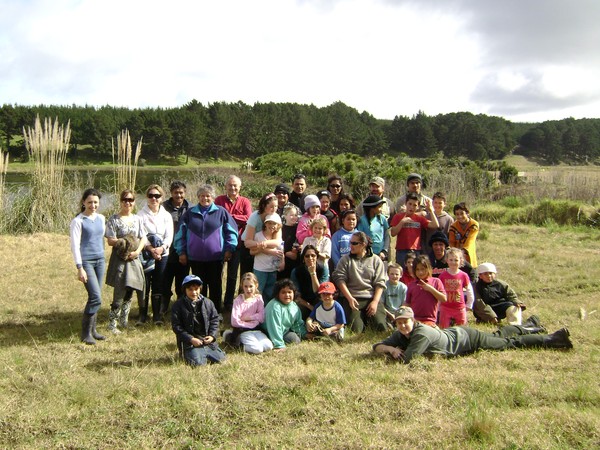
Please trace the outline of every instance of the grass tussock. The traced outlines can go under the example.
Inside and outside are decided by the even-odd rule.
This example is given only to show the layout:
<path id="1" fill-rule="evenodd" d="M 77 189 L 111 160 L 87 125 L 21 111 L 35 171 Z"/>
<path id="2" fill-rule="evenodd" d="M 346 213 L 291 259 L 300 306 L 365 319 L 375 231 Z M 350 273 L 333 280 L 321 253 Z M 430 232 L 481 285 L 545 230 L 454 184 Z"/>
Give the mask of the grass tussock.
<path id="1" fill-rule="evenodd" d="M 139 140 L 134 151 L 132 146 L 129 132 L 126 128 L 117 138 L 116 150 L 114 140 L 112 142 L 112 156 L 115 167 L 115 195 L 119 195 L 124 189 L 134 189 L 136 185 L 136 180 L 138 164 L 142 149 L 142 139 Z"/>
<path id="2" fill-rule="evenodd" d="M 510 283 L 528 307 L 526 314 L 537 314 L 551 331 L 568 325 L 575 345 L 574 351 L 521 350 L 498 353 L 486 352 L 455 359 L 418 359 L 407 367 L 371 354 L 371 345 L 386 336 L 374 333 L 350 337 L 341 345 L 322 342 L 304 342 L 283 353 L 252 356 L 227 348 L 228 360 L 222 365 L 191 369 L 178 360 L 172 331 L 166 327 L 135 328 L 92 347 L 79 344 L 81 312 L 85 302 L 85 291 L 75 276 L 66 235 L 47 234 L 0 236 L 4 256 L 0 261 L 0 423 L 0 441 L 8 448 L 299 448 L 491 448 L 597 448 L 600 444 L 600 387 L 596 381 L 600 357 L 600 316 L 596 294 L 600 286 L 600 269 L 591 263 L 599 252 L 600 230 L 561 227 L 554 230 L 524 226 L 502 226 L 484 223 L 489 235 L 477 248 L 481 259 L 497 263 L 500 278 Z M 99 322 L 104 331 L 112 291 L 105 286 Z M 52 251 L 39 253 L 39 242 L 44 242 Z M 23 274 L 36 273 L 35 280 L 25 283 Z M 580 307 L 587 311 L 585 320 L 580 319 Z"/>
<path id="3" fill-rule="evenodd" d="M 2 205 L 2 219 L 1 224 L 3 232 L 16 233 L 57 232 L 64 230 L 68 226 L 72 213 L 72 205 L 64 191 L 64 180 L 66 159 L 70 138 L 70 123 L 65 126 L 60 125 L 57 118 L 54 122 L 46 118 L 43 123 L 37 116 L 34 126 L 24 129 L 24 139 L 30 158 L 33 163 L 33 169 L 29 188 L 20 190 L 19 195 L 13 196 L 13 201 L 9 208 L 6 204 Z"/>

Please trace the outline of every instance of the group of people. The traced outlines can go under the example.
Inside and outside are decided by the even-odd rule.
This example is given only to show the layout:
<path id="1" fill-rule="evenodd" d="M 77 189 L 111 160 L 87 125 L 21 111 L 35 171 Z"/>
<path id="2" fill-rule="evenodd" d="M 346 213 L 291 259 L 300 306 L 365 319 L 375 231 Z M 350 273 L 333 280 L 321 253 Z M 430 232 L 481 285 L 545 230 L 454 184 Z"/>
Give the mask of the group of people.
<path id="1" fill-rule="evenodd" d="M 423 349 L 407 351 L 407 339 L 413 334 L 427 336 L 467 324 L 467 310 L 472 310 L 477 321 L 498 323 L 506 317 L 513 334 L 523 335 L 544 331 L 542 326 L 521 327 L 523 304 L 506 282 L 496 279 L 496 267 L 490 263 L 477 264 L 476 239 L 479 227 L 464 202 L 454 205 L 455 220 L 445 210 L 446 196 L 438 191 L 430 198 L 421 193 L 422 177 L 415 173 L 408 175 L 405 194 L 394 203 L 385 197 L 385 180 L 375 176 L 369 183 L 369 194 L 359 205 L 344 190 L 341 176 L 329 176 L 327 188 L 308 196 L 305 175 L 294 175 L 291 188 L 283 182 L 261 198 L 254 212 L 250 200 L 241 195 L 242 181 L 233 174 L 225 181 L 225 194 L 217 196 L 213 186 L 201 185 L 196 192 L 198 203 L 192 207 L 186 199 L 186 185 L 180 181 L 172 182 L 168 200 L 160 186 L 153 184 L 146 191 L 146 205 L 134 215 L 135 192 L 125 189 L 120 196 L 120 210 L 106 221 L 97 211 L 102 194 L 93 188 L 83 192 L 80 213 L 71 223 L 71 247 L 79 277 L 89 295 L 83 316 L 81 340 L 89 345 L 105 338 L 96 329 L 104 267 L 104 236 L 112 249 L 105 282 L 114 289 L 107 329 L 116 335 L 127 326 L 134 292 L 140 309 L 136 325 L 146 323 L 150 304 L 154 324 L 162 325 L 171 302 L 173 281 L 178 299 L 171 309 L 171 325 L 181 354 L 192 366 L 221 361 L 226 358 L 217 341 L 222 319 L 226 318 L 223 340 L 250 353 L 285 350 L 287 344 L 323 336 L 341 340 L 346 326 L 358 334 L 368 325 L 378 331 L 398 330 L 374 350 L 407 362 Z M 489 342 L 473 332 L 451 331 L 450 341 L 467 336 L 480 344 L 463 345 L 462 349 L 488 348 Z M 396 236 L 395 259 L 391 261 L 390 240 Z M 497 339 L 513 339 L 505 347 L 517 346 L 514 338 L 500 334 Z M 402 349 L 402 359 L 391 348 Z M 571 343 L 563 331 L 563 342 Z M 226 276 L 225 293 L 221 289 Z"/>

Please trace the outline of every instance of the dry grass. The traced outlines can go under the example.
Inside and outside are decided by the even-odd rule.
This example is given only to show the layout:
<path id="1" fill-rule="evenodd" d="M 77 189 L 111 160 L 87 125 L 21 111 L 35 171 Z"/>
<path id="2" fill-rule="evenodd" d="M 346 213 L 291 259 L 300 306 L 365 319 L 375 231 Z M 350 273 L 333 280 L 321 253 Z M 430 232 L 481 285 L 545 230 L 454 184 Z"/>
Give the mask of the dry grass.
<path id="1" fill-rule="evenodd" d="M 115 195 L 119 195 L 124 189 L 134 189 L 136 180 L 138 166 L 138 161 L 141 154 L 142 146 L 142 140 L 138 141 L 134 152 L 132 147 L 130 135 L 128 130 L 122 130 L 121 134 L 117 137 L 117 146 L 116 151 L 114 141 L 112 141 L 112 152 L 113 164 L 115 164 Z"/>
<path id="2" fill-rule="evenodd" d="M 600 232 L 593 230 L 539 228 L 485 224 L 487 238 L 478 244 L 479 258 L 497 263 L 500 277 L 508 281 L 528 304 L 528 313 L 537 313 L 551 330 L 568 325 L 576 346 L 572 352 L 533 350 L 498 353 L 486 352 L 455 359 L 419 359 L 408 368 L 371 355 L 371 345 L 383 336 L 372 334 L 351 337 L 342 345 L 311 342 L 289 348 L 286 353 L 252 356 L 229 350 L 227 363 L 193 370 L 177 361 L 173 333 L 167 328 L 148 327 L 131 331 L 90 348 L 77 342 L 85 291 L 76 280 L 66 236 L 49 234 L 16 237 L 0 236 L 4 255 L 0 262 L 0 433 L 1 446 L 9 448 L 220 448 L 506 448 L 597 448 L 600 444 L 600 389 L 597 379 L 600 355 L 600 318 L 598 296 L 600 269 L 594 264 L 600 253 Z M 105 287 L 101 323 L 105 323 L 111 291 Z M 580 307 L 588 312 L 585 321 L 579 318 Z M 40 246 L 53 250 L 40 253 Z"/>
<path id="3" fill-rule="evenodd" d="M 13 209 L 18 213 L 9 213 L 9 219 L 17 223 L 15 227 L 13 223 L 6 228 L 18 229 L 22 232 L 56 231 L 63 230 L 68 223 L 69 210 L 68 197 L 64 195 L 64 178 L 66 159 L 70 138 L 70 123 L 65 126 L 60 125 L 57 118 L 54 122 L 46 118 L 43 124 L 38 116 L 33 127 L 24 128 L 24 138 L 26 147 L 34 166 L 30 185 L 31 189 L 24 198 L 18 199 L 18 205 L 13 205 Z"/>
<path id="4" fill-rule="evenodd" d="M 4 199 L 5 177 L 8 169 L 9 159 L 9 153 L 4 154 L 0 148 L 0 211 L 3 207 L 4 203 Z"/>

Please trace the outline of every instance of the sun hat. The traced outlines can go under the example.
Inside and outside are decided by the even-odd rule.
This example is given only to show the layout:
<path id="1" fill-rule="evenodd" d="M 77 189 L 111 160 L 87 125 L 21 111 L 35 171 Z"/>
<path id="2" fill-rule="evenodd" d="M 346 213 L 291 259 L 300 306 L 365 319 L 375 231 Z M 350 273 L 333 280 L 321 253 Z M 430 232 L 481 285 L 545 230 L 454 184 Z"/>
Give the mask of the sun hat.
<path id="1" fill-rule="evenodd" d="M 414 319 L 414 312 L 412 308 L 407 306 L 403 306 L 398 309 L 395 316 L 393 320 L 397 320 L 403 318 L 409 318 Z"/>
<path id="2" fill-rule="evenodd" d="M 374 207 L 379 205 L 385 203 L 385 200 L 379 196 L 375 195 L 369 195 L 362 203 L 363 207 Z"/>
<path id="3" fill-rule="evenodd" d="M 480 274 L 488 272 L 497 273 L 497 270 L 495 265 L 491 263 L 482 263 L 478 266 L 477 270 L 478 274 Z"/>
<path id="4" fill-rule="evenodd" d="M 320 202 L 319 198 L 315 195 L 307 195 L 304 200 L 304 207 L 305 211 L 308 211 L 311 207 L 315 206 L 319 206 L 320 208 Z"/>
<path id="5" fill-rule="evenodd" d="M 184 279 L 182 283 L 182 287 L 185 287 L 187 284 L 194 283 L 202 285 L 203 283 L 200 277 L 196 276 L 198 275 L 187 275 Z"/>
<path id="6" fill-rule="evenodd" d="M 335 294 L 336 290 L 335 285 L 331 282 L 324 282 L 319 285 L 318 292 L 318 294 L 324 293 L 329 294 Z"/>
<path id="7" fill-rule="evenodd" d="M 271 221 L 269 222 L 274 222 L 278 224 L 282 224 L 281 218 L 278 213 L 277 215 L 276 213 L 274 214 L 270 214 L 266 216 L 263 222 L 265 223 Z"/>

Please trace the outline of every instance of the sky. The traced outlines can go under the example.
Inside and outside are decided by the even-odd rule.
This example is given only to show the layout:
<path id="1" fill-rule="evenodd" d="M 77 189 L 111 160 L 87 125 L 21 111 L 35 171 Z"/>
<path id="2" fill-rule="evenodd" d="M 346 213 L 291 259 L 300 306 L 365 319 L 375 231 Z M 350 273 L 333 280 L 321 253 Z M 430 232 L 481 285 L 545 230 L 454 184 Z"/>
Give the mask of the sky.
<path id="1" fill-rule="evenodd" d="M 416 115 L 420 110 L 429 115 L 463 111 L 499 116 L 515 122 L 538 122 L 568 118 L 600 117 L 600 0 L 217 0 L 0 0 L 0 104 L 110 105 L 133 108 L 182 106 L 194 99 L 206 105 L 215 102 L 292 102 L 322 107 L 338 101 L 381 119 Z"/>

